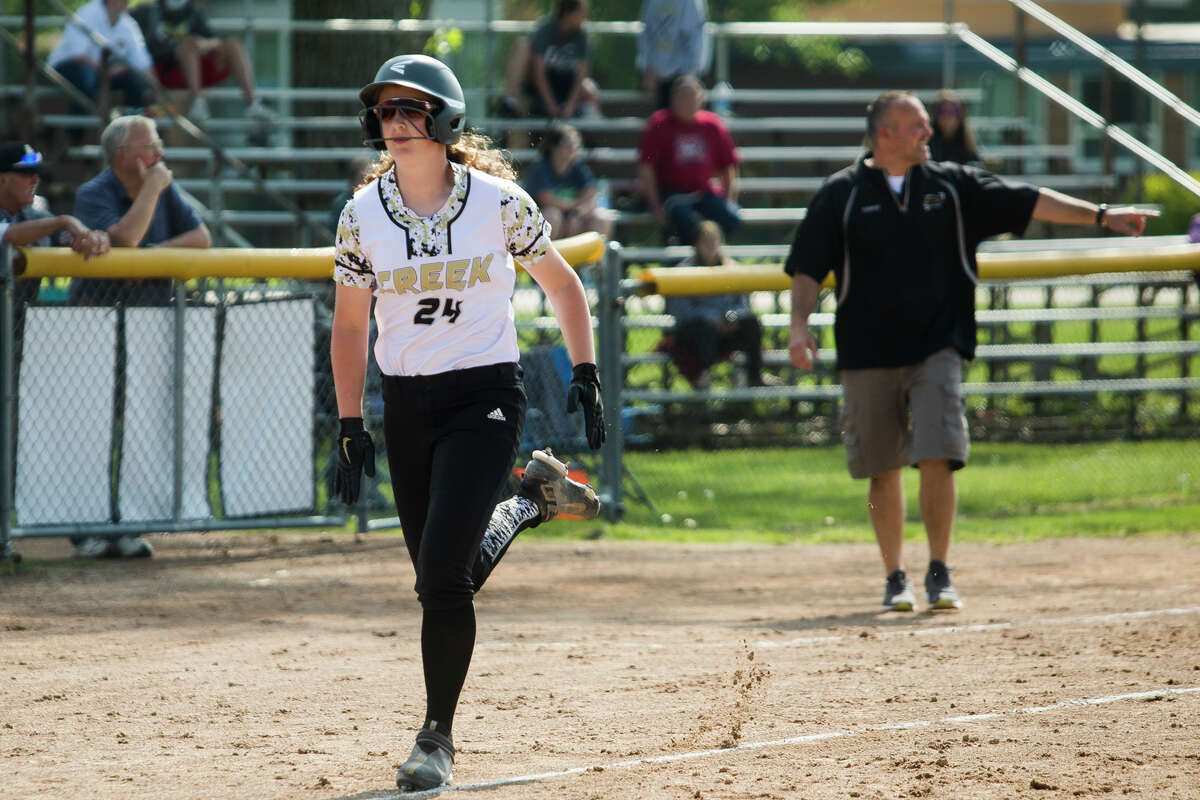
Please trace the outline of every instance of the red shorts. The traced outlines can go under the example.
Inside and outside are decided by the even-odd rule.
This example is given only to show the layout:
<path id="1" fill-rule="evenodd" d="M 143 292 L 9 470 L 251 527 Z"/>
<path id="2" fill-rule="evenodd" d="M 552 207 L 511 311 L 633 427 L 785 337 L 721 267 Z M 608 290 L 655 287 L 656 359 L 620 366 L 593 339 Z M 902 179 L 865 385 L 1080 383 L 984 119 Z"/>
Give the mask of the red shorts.
<path id="1" fill-rule="evenodd" d="M 155 63 L 155 71 L 161 84 L 168 89 L 187 89 L 187 84 L 177 59 L 172 58 Z M 231 74 L 229 69 L 218 66 L 215 52 L 208 52 L 200 58 L 200 78 L 201 88 L 207 88 L 222 82 Z"/>

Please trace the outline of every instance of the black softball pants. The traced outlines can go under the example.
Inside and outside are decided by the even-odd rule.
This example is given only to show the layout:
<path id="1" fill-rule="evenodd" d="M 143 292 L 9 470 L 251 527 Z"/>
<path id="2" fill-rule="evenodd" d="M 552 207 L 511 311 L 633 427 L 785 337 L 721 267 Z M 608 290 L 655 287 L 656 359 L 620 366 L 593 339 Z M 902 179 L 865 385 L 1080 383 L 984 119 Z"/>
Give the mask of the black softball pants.
<path id="1" fill-rule="evenodd" d="M 506 488 L 517 453 L 527 404 L 518 363 L 505 363 L 448 372 L 430 376 L 383 376 L 385 439 L 396 505 L 406 544 L 416 572 L 416 592 L 426 610 L 450 610 L 469 605 L 476 588 L 472 575 L 491 512 Z"/>

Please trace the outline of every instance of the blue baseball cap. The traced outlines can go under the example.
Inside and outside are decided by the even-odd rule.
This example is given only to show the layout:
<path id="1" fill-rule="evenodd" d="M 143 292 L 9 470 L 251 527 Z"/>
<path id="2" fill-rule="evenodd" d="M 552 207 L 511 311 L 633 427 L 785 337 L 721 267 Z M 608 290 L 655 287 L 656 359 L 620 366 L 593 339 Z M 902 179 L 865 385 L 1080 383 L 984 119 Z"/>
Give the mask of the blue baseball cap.
<path id="1" fill-rule="evenodd" d="M 26 143 L 13 141 L 0 144 L 0 172 L 14 172 L 28 174 L 42 174 L 47 165 L 41 153 Z"/>

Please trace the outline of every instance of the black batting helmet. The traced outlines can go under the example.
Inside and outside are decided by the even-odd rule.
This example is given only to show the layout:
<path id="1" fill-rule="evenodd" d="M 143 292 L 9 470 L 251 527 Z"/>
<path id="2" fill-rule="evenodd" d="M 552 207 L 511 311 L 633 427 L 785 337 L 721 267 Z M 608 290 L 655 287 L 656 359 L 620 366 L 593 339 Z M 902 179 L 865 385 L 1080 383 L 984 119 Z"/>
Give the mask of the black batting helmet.
<path id="1" fill-rule="evenodd" d="M 369 110 L 376 105 L 382 87 L 389 85 L 404 86 L 416 89 L 433 97 L 436 108 L 430 116 L 430 137 L 446 146 L 455 143 L 464 129 L 466 107 L 464 93 L 454 73 L 442 61 L 420 54 L 407 54 L 394 57 L 380 65 L 373 81 L 360 91 L 360 99 L 365 109 L 358 115 L 364 136 L 364 144 L 379 150 L 385 149 L 379 118 Z"/>

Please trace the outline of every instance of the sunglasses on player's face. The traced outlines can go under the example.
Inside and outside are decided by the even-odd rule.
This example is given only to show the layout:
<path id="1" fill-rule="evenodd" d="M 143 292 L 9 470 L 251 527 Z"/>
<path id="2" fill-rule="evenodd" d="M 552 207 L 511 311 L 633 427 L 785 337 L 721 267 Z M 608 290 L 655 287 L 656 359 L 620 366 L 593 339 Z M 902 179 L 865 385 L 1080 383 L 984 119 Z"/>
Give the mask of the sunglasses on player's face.
<path id="1" fill-rule="evenodd" d="M 432 114 L 437 109 L 431 101 L 417 98 L 397 97 L 382 102 L 374 106 L 374 110 L 381 122 L 388 122 L 396 119 L 399 114 L 409 119 L 421 119 Z"/>

